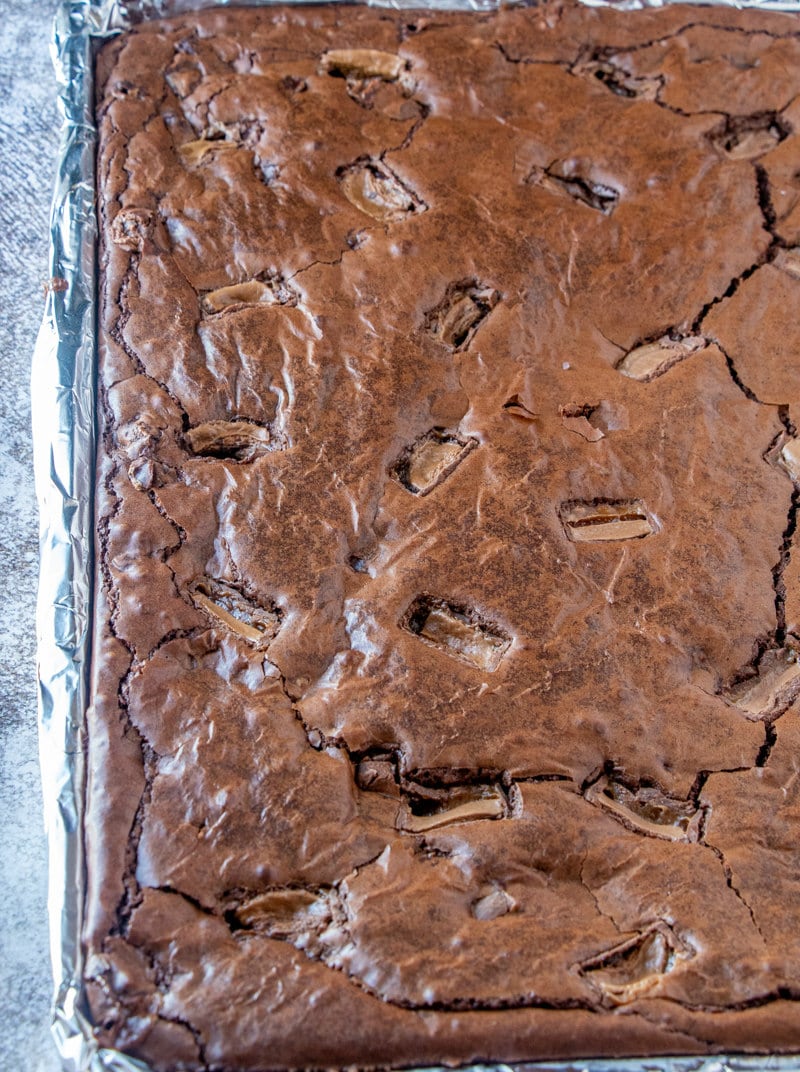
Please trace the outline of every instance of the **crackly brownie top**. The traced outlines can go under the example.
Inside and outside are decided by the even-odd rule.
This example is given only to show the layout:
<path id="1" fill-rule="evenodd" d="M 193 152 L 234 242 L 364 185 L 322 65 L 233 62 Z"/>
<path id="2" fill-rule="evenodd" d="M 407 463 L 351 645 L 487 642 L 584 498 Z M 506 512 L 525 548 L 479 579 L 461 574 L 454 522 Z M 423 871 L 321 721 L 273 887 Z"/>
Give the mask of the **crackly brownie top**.
<path id="1" fill-rule="evenodd" d="M 698 7 L 627 13 L 556 3 L 486 14 L 319 7 L 231 9 L 143 25 L 109 43 L 98 58 L 101 410 L 98 503 L 99 590 L 87 808 L 87 994 L 99 1040 L 165 1069 L 257 1069 L 799 1047 L 798 799 L 800 574 L 793 555 L 800 345 L 800 26 L 796 17 Z"/>

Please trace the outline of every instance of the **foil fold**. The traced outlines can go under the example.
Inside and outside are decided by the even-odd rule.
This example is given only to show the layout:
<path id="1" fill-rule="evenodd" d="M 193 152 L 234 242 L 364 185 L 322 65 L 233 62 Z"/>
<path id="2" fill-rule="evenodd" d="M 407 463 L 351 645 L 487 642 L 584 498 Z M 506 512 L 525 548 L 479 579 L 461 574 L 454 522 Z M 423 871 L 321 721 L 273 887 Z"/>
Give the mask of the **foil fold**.
<path id="1" fill-rule="evenodd" d="M 95 145 L 93 61 L 96 48 L 104 40 L 144 20 L 229 5 L 230 0 L 64 0 L 55 20 L 51 50 L 60 92 L 60 108 L 63 119 L 50 226 L 50 284 L 33 359 L 32 392 L 35 479 L 40 510 L 40 582 L 37 609 L 39 688 L 39 739 L 49 863 L 48 899 L 54 990 L 52 1031 L 66 1072 L 150 1072 L 147 1065 L 124 1054 L 97 1046 L 85 1006 L 81 936 L 85 881 L 81 830 L 85 779 L 85 713 L 89 699 L 94 531 L 93 501 L 95 438 L 96 280 Z M 470 1066 L 474 1072 L 800 1072 L 800 1056 L 625 1059 Z M 369 5 L 399 9 L 492 10 L 503 0 L 359 0 Z M 800 11 L 800 0 L 705 0 L 723 6 L 750 7 L 774 11 Z M 582 0 L 589 6 L 611 6 L 627 11 L 663 6 L 671 0 Z M 241 6 L 261 6 L 286 0 L 235 0 Z M 416 1072 L 445 1072 L 441 1069 L 421 1069 Z M 288 0 L 297 4 L 320 0 Z"/>

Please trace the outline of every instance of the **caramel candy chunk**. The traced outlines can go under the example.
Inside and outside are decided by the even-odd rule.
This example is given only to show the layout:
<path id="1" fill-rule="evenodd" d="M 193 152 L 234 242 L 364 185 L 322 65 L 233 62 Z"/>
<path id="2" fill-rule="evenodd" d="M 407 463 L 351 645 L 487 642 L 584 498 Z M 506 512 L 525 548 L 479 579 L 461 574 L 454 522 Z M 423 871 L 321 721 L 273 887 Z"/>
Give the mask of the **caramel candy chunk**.
<path id="1" fill-rule="evenodd" d="M 238 148 L 238 142 L 217 138 L 201 138 L 182 144 L 178 149 L 180 155 L 185 162 L 193 166 L 201 163 L 207 154 L 214 152 L 227 152 Z"/>
<path id="2" fill-rule="evenodd" d="M 363 78 L 375 77 L 388 81 L 397 80 L 406 68 L 406 62 L 395 54 L 373 49 L 333 49 L 323 54 L 321 61 L 322 69 L 329 74 L 336 76 Z"/>
<path id="3" fill-rule="evenodd" d="M 777 716 L 785 711 L 800 693 L 800 665 L 796 649 L 787 647 L 765 651 L 759 663 L 757 673 L 734 685 L 727 693 L 727 698 L 749 719 L 754 721 Z"/>
<path id="4" fill-rule="evenodd" d="M 500 299 L 500 295 L 497 291 L 474 280 L 465 280 L 451 285 L 440 303 L 426 315 L 426 328 L 448 346 L 456 350 L 461 350 L 467 347 L 482 321 L 485 319 Z"/>
<path id="5" fill-rule="evenodd" d="M 421 833 L 452 824 L 479 820 L 505 818 L 508 813 L 508 802 L 501 788 L 496 785 L 472 785 L 452 788 L 435 795 L 408 796 L 398 816 L 398 828 L 411 833 Z"/>
<path id="6" fill-rule="evenodd" d="M 800 440 L 793 438 L 787 441 L 781 448 L 779 457 L 781 463 L 795 482 L 800 481 Z"/>
<path id="7" fill-rule="evenodd" d="M 400 483 L 415 495 L 425 496 L 445 480 L 477 444 L 475 438 L 465 439 L 453 433 L 447 433 L 435 428 L 414 443 L 401 457 L 393 469 L 393 474 Z"/>
<path id="8" fill-rule="evenodd" d="M 362 159 L 340 170 L 337 174 L 344 195 L 356 208 L 380 222 L 387 223 L 399 222 L 409 215 L 425 211 L 426 205 L 394 172 L 385 162 L 375 159 Z"/>
<path id="9" fill-rule="evenodd" d="M 611 777 L 605 775 L 586 790 L 585 796 L 587 800 L 603 808 L 637 831 L 649 835 L 675 841 L 698 841 L 702 811 L 693 801 L 668 796 L 656 787 L 642 786 L 634 790 Z"/>
<path id="10" fill-rule="evenodd" d="M 601 991 L 606 1002 L 615 1006 L 628 1004 L 639 999 L 657 987 L 664 975 L 673 969 L 678 953 L 674 936 L 666 924 L 660 923 L 647 930 L 583 963 L 579 968 L 582 974 Z"/>
<path id="11" fill-rule="evenodd" d="M 110 237 L 115 244 L 130 252 L 143 252 L 145 243 L 152 234 L 154 226 L 154 218 L 152 212 L 146 209 L 126 208 L 119 211 L 115 217 L 111 226 Z"/>
<path id="12" fill-rule="evenodd" d="M 488 893 L 475 900 L 470 908 L 475 919 L 482 921 L 491 921 L 509 913 L 515 908 L 516 902 L 503 888 L 495 888 Z"/>
<path id="13" fill-rule="evenodd" d="M 433 597 L 421 596 L 411 605 L 404 618 L 404 627 L 421 639 L 447 653 L 466 662 L 479 669 L 491 672 L 496 670 L 503 656 L 511 645 L 511 640 L 495 625 L 485 622 L 474 610 Z"/>
<path id="14" fill-rule="evenodd" d="M 597 500 L 585 502 L 572 502 L 564 504 L 559 512 L 569 539 L 576 543 L 593 542 L 607 542 L 642 538 L 653 534 L 656 530 L 643 504 L 638 500 Z"/>
<path id="15" fill-rule="evenodd" d="M 515 393 L 506 400 L 503 404 L 503 411 L 513 418 L 523 422 L 531 422 L 537 420 L 537 414 L 535 413 L 526 406 L 519 393 Z"/>
<path id="16" fill-rule="evenodd" d="M 689 336 L 674 338 L 670 335 L 666 335 L 656 341 L 642 344 L 629 351 L 616 366 L 618 371 L 630 378 L 644 382 L 648 382 L 662 375 L 680 361 L 704 348 L 708 342 L 703 336 Z"/>
<path id="17" fill-rule="evenodd" d="M 750 160 L 764 155 L 786 138 L 788 132 L 778 116 L 770 113 L 749 116 L 729 116 L 722 125 L 710 135 L 711 142 L 723 154 L 733 160 Z"/>
<path id="18" fill-rule="evenodd" d="M 580 203 L 605 215 L 611 214 L 619 200 L 619 191 L 604 183 L 597 182 L 585 176 L 564 171 L 555 164 L 546 169 L 536 168 L 529 177 L 528 182 L 537 184 L 548 190 L 558 194 L 565 194 Z"/>
<path id="19" fill-rule="evenodd" d="M 257 648 L 266 648 L 277 633 L 281 620 L 281 613 L 277 607 L 264 607 L 250 600 L 232 584 L 209 577 L 205 577 L 195 583 L 191 590 L 191 596 L 196 605 L 221 624 Z"/>
<path id="20" fill-rule="evenodd" d="M 230 285 L 210 291 L 203 296 L 202 305 L 204 312 L 214 314 L 241 307 L 265 304 L 297 305 L 298 295 L 286 282 L 278 278 L 256 279 Z"/>
<path id="21" fill-rule="evenodd" d="M 128 467 L 128 475 L 132 485 L 138 490 L 147 491 L 151 489 L 156 483 L 156 470 L 154 461 L 151 458 L 141 457 L 132 461 Z"/>
<path id="22" fill-rule="evenodd" d="M 246 900 L 228 912 L 228 917 L 240 928 L 264 931 L 271 937 L 286 940 L 296 940 L 305 932 L 318 929 L 331 919 L 330 905 L 324 891 L 288 887 L 270 890 Z"/>
<path id="23" fill-rule="evenodd" d="M 248 462 L 260 455 L 276 449 L 269 427 L 244 420 L 231 421 L 215 420 L 198 425 L 186 431 L 184 438 L 189 449 L 195 454 L 229 459 L 241 462 Z"/>

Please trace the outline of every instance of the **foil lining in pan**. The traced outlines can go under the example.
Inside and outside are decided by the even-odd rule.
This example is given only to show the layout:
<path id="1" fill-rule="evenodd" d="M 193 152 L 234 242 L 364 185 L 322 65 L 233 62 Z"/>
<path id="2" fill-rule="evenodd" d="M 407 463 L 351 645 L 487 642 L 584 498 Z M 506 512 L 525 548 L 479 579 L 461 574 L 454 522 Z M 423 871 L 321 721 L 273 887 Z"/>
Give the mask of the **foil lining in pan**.
<path id="1" fill-rule="evenodd" d="M 40 512 L 41 569 L 38 608 L 40 749 L 49 855 L 49 904 L 54 984 L 53 1032 L 66 1072 L 149 1072 L 145 1063 L 96 1045 L 83 1003 L 81 934 L 84 885 L 81 827 L 85 773 L 84 726 L 91 655 L 96 309 L 95 129 L 93 111 L 93 54 L 99 42 L 145 19 L 185 13 L 223 4 L 228 0 L 65 0 L 55 20 L 52 53 L 59 86 L 63 126 L 51 218 L 50 273 L 52 280 L 34 355 L 32 381 L 35 469 Z M 475 1072 L 755 1072 L 800 1072 L 800 1057 L 724 1057 L 624 1059 L 472 1066 Z M 488 10 L 498 7 L 497 0 L 365 0 L 374 7 Z M 800 0 L 753 0 L 748 4 L 717 0 L 722 6 L 751 7 L 775 11 L 800 11 Z M 626 11 L 664 6 L 664 0 L 582 0 L 589 6 L 613 6 Z M 285 0 L 238 0 L 239 5 L 257 6 Z"/>

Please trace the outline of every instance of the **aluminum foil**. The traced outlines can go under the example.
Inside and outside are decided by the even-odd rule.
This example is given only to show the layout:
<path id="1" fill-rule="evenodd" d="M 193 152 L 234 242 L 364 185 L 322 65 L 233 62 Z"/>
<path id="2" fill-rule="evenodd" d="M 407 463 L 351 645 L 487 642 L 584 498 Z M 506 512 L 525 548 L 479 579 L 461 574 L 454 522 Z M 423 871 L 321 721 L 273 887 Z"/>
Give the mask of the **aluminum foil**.
<path id="1" fill-rule="evenodd" d="M 96 1045 L 83 1003 L 81 932 L 85 884 L 81 833 L 85 771 L 84 740 L 91 644 L 93 556 L 93 498 L 95 431 L 96 280 L 95 149 L 97 135 L 93 115 L 93 54 L 99 42 L 143 20 L 229 4 L 229 0 L 64 0 L 55 20 L 51 51 L 58 81 L 63 124 L 51 219 L 50 272 L 51 282 L 33 360 L 32 381 L 35 474 L 40 511 L 41 568 L 38 607 L 40 751 L 49 857 L 49 906 L 54 983 L 53 1032 L 66 1072 L 150 1072 L 144 1063 Z M 766 1072 L 800 1072 L 800 1056 L 590 1060 L 472 1067 L 473 1072 Z M 502 0 L 360 0 L 373 7 L 493 10 Z M 687 0 L 782 11 L 800 11 L 800 0 Z M 584 4 L 632 10 L 663 6 L 671 0 L 583 0 Z M 241 6 L 257 6 L 286 0 L 234 0 Z M 446 1072 L 442 1069 L 421 1069 L 417 1072 Z"/>

